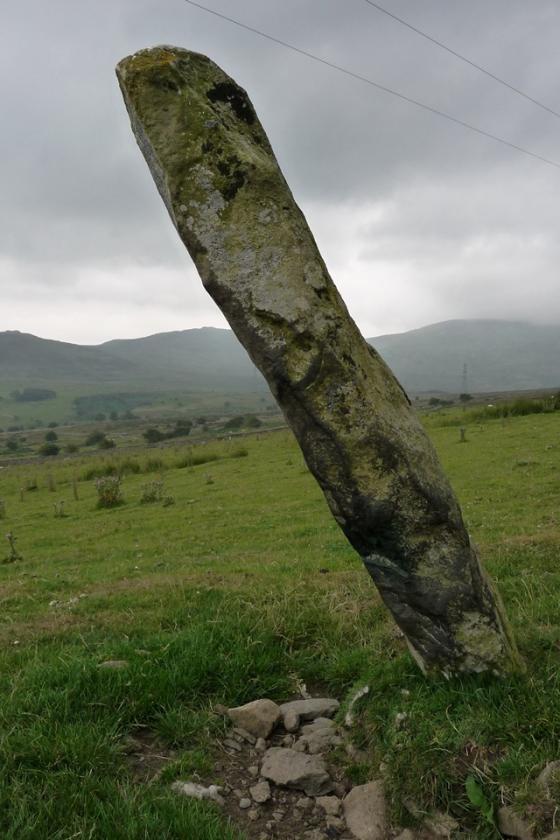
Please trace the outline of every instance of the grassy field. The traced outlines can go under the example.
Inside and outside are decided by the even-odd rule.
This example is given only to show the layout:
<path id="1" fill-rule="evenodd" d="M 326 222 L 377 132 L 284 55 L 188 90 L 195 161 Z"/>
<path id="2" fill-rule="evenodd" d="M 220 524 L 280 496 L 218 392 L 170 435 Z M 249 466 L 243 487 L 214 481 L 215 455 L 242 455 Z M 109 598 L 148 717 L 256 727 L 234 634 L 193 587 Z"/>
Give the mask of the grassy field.
<path id="1" fill-rule="evenodd" d="M 533 781 L 545 762 L 560 757 L 560 577 L 559 564 L 560 414 L 545 414 L 468 424 L 466 443 L 459 443 L 459 430 L 431 416 L 428 427 L 460 498 L 466 518 L 489 571 L 498 582 L 528 666 L 527 675 L 498 681 L 485 678 L 427 680 L 417 671 L 362 566 L 337 527 L 288 432 L 246 438 L 242 443 L 216 443 L 149 467 L 150 452 L 138 458 L 139 471 L 126 473 L 122 485 L 124 503 L 113 509 L 98 509 L 95 481 L 78 462 L 6 467 L 0 471 L 0 497 L 6 505 L 2 533 L 14 533 L 22 559 L 0 566 L 2 617 L 0 632 L 0 836 L 17 840 L 188 838 L 194 840 L 241 840 L 242 833 L 224 824 L 214 807 L 179 798 L 168 789 L 171 780 L 209 772 L 223 722 L 211 712 L 214 703 L 237 704 L 265 695 L 283 701 L 301 680 L 344 700 L 355 686 L 370 685 L 353 732 L 355 743 L 366 750 L 368 760 L 356 765 L 339 756 L 356 783 L 378 775 L 381 761 L 386 767 L 394 821 L 413 824 L 402 802 L 411 797 L 424 809 L 450 810 L 463 825 L 462 837 L 493 838 L 497 832 L 467 796 L 465 782 L 471 776 L 492 804 L 515 802 L 527 807 L 542 832 L 553 829 L 554 808 L 538 798 Z M 137 778 L 126 755 L 126 736 L 147 730 L 176 752 L 159 781 L 148 785 Z M 141 504 L 146 484 L 160 479 L 173 504 Z M 106 659 L 127 659 L 130 667 L 118 672 L 97 667 Z M 64 500 L 65 517 L 54 516 L 54 504 Z M 408 713 L 406 726 L 395 726 L 397 712 Z M 107 454 L 99 465 L 105 469 L 113 456 Z M 5 540 L 0 559 L 10 551 Z"/>
<path id="2" fill-rule="evenodd" d="M 138 404 L 130 403 L 136 418 L 149 421 L 180 417 L 191 419 L 200 414 L 231 414 L 262 411 L 271 406 L 276 410 L 272 398 L 261 389 L 246 393 L 207 390 L 155 389 L 148 384 L 142 391 L 128 389 L 126 383 L 79 385 L 63 384 L 41 380 L 41 386 L 52 389 L 56 394 L 55 398 L 40 401 L 20 402 L 13 399 L 11 393 L 24 387 L 19 381 L 9 382 L 2 381 L 0 396 L 0 430 L 27 429 L 46 426 L 50 421 L 64 425 L 93 420 L 98 411 L 108 415 L 114 407 L 122 416 L 124 409 L 119 403 L 118 397 L 124 392 L 126 397 L 134 398 L 139 392 Z M 83 418 L 76 413 L 75 399 L 96 397 L 97 408 Z M 111 403 L 112 398 L 116 400 L 115 404 Z"/>

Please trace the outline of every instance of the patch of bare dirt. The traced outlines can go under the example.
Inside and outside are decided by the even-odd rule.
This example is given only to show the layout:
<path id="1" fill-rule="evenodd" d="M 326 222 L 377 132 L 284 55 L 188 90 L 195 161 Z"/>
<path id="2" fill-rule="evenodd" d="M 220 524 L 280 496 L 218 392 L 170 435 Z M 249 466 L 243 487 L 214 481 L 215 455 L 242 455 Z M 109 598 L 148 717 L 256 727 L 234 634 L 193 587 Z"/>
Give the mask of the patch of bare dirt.
<path id="1" fill-rule="evenodd" d="M 160 738 L 147 728 L 137 730 L 134 734 L 126 737 L 123 742 L 123 750 L 129 772 L 135 781 L 145 783 L 155 781 L 168 764 L 176 759 L 178 754 L 175 750 L 169 749 Z"/>

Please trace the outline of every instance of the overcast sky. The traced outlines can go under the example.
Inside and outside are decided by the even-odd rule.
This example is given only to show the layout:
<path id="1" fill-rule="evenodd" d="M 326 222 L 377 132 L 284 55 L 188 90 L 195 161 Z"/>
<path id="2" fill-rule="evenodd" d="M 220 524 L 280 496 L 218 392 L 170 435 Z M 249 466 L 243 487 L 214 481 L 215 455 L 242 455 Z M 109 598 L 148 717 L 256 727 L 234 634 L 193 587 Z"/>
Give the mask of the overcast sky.
<path id="1" fill-rule="evenodd" d="M 166 42 L 208 54 L 248 90 L 298 202 L 306 215 L 334 279 L 365 336 L 401 331 L 452 318 L 501 318 L 560 323 L 560 297 L 558 293 L 560 170 L 525 156 L 208 15 L 179 0 L 22 0 L 2 3 L 0 66 L 2 112 L 0 169 L 0 330 L 13 329 L 84 344 L 206 325 L 225 326 L 225 320 L 204 290 L 173 228 L 133 138 L 113 70 L 117 60 L 141 48 Z M 560 121 L 377 11 L 363 0 L 207 0 L 212 7 L 546 157 L 560 161 Z M 381 5 L 560 112 L 560 4 L 555 0 L 469 0 L 384 0 Z"/>

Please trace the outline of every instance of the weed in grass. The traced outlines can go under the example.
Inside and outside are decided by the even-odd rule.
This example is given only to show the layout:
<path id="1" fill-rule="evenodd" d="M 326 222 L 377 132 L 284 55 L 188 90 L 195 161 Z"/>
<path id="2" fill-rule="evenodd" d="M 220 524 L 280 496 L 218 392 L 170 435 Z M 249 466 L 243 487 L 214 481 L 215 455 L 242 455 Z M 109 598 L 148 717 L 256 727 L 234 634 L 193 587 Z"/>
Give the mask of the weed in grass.
<path id="1" fill-rule="evenodd" d="M 122 494 L 121 480 L 120 476 L 113 475 L 96 479 L 95 485 L 98 496 L 97 504 L 97 508 L 113 508 L 122 505 L 124 501 Z"/>
<path id="2" fill-rule="evenodd" d="M 118 471 L 121 476 L 128 475 L 134 475 L 142 472 L 142 468 L 139 461 L 130 457 L 128 457 L 121 460 L 118 465 Z"/>
<path id="3" fill-rule="evenodd" d="M 67 515 L 65 511 L 65 500 L 61 500 L 53 504 L 54 510 L 54 518 L 65 518 Z"/>
<path id="4" fill-rule="evenodd" d="M 231 451 L 229 457 L 234 458 L 240 458 L 247 457 L 249 454 L 247 447 L 239 446 Z"/>
<path id="5" fill-rule="evenodd" d="M 100 463 L 88 468 L 83 472 L 82 477 L 83 480 L 88 481 L 94 479 L 100 479 L 106 477 L 118 476 L 119 472 L 118 466 L 112 462 Z"/>
<path id="6" fill-rule="evenodd" d="M 163 470 L 165 466 L 164 462 L 162 458 L 155 457 L 151 457 L 146 460 L 144 467 L 144 472 L 148 473 L 153 472 L 159 472 Z"/>
<path id="7" fill-rule="evenodd" d="M 9 554 L 5 557 L 4 562 L 7 563 L 11 563 L 22 560 L 23 558 L 16 548 L 16 544 L 17 538 L 12 532 L 7 532 L 9 533 L 5 535 L 9 546 Z"/>
<path id="8" fill-rule="evenodd" d="M 142 494 L 140 500 L 140 504 L 147 504 L 160 502 L 163 498 L 164 484 L 162 480 L 154 480 L 142 486 Z"/>
<path id="9" fill-rule="evenodd" d="M 470 804 L 479 811 L 483 818 L 490 826 L 495 827 L 495 820 L 494 807 L 491 801 L 487 798 L 481 785 L 473 775 L 469 775 L 465 782 L 465 788 Z"/>

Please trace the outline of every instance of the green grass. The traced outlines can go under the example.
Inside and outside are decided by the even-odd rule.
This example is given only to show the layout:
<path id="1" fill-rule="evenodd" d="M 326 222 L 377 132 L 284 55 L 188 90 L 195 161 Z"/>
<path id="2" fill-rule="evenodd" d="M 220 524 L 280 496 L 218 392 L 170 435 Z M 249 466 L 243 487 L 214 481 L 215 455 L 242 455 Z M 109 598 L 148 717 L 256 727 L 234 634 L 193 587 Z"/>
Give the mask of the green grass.
<path id="1" fill-rule="evenodd" d="M 208 772 L 222 725 L 211 712 L 214 703 L 236 704 L 261 696 L 284 700 L 301 680 L 344 699 L 354 687 L 368 683 L 372 691 L 360 703 L 353 738 L 367 753 L 367 761 L 346 768 L 356 782 L 377 776 L 380 761 L 386 765 L 396 821 L 412 823 L 401 802 L 409 796 L 423 808 L 450 809 L 465 827 L 464 837 L 491 838 L 496 833 L 468 798 L 465 783 L 471 775 L 492 803 L 535 800 L 532 782 L 545 761 L 557 758 L 560 739 L 560 597 L 558 493 L 560 487 L 560 414 L 543 414 L 468 425 L 467 443 L 460 443 L 458 428 L 428 424 L 486 565 L 498 583 L 528 666 L 527 675 L 506 679 L 425 680 L 416 669 L 360 563 L 335 524 L 289 433 L 245 438 L 246 457 L 234 457 L 236 443 L 200 448 L 218 457 L 199 462 L 180 448 L 157 452 L 166 495 L 174 496 L 175 505 L 140 504 L 151 450 L 137 456 L 141 471 L 124 471 L 124 506 L 97 511 L 94 480 L 78 482 L 79 501 L 73 499 L 72 482 L 78 460 L 49 465 L 57 490 L 49 493 L 46 466 L 6 467 L 0 473 L 0 494 L 8 512 L 1 529 L 15 533 L 23 561 L 0 566 L 0 833 L 6 838 L 191 838 L 201 840 L 240 838 L 208 803 L 191 803 L 169 792 L 169 780 Z M 142 726 L 179 752 L 156 784 L 135 781 L 122 744 Z M 121 672 L 97 669 L 104 659 L 127 659 L 131 665 Z M 550 829 L 552 816 L 544 807 L 534 813 L 543 830 Z M 54 518 L 53 503 L 65 499 L 66 518 Z M 39 489 L 20 495 L 20 487 L 35 476 Z M 401 728 L 394 724 L 399 711 L 409 715 Z M 106 455 L 97 465 L 106 466 L 115 455 Z"/>

